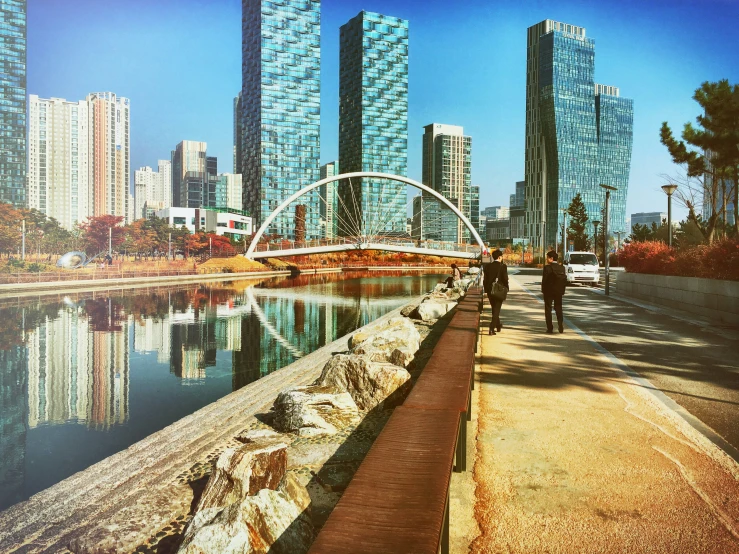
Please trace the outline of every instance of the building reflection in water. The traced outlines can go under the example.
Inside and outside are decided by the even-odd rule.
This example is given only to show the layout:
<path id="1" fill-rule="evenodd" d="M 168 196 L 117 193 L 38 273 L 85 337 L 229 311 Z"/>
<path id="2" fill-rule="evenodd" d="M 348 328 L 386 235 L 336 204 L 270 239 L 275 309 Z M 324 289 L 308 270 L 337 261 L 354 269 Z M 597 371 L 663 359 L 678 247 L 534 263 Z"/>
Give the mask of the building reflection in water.
<path id="1" fill-rule="evenodd" d="M 339 274 L 264 281 L 242 281 L 100 293 L 81 293 L 59 298 L 14 299 L 11 305 L 0 305 L 0 511 L 38 491 L 26 478 L 28 452 L 48 451 L 47 443 L 30 450 L 27 443 L 49 435 L 32 435 L 38 429 L 53 426 L 79 426 L 108 433 L 125 424 L 145 436 L 231 391 L 238 389 L 286 365 L 404 303 L 405 298 L 426 292 L 438 278 L 397 279 L 395 275 L 358 279 Z M 137 374 L 138 394 L 155 395 L 156 402 L 138 403 L 140 413 L 130 414 L 132 356 Z M 76 444 L 64 437 L 65 459 L 72 458 L 75 449 L 84 449 L 89 436 L 75 435 Z M 106 456 L 131 444 L 112 442 Z M 184 402 L 181 414 L 172 406 Z M 149 389 L 150 378 L 156 378 L 156 387 Z M 85 469 L 71 465 L 69 472 Z"/>

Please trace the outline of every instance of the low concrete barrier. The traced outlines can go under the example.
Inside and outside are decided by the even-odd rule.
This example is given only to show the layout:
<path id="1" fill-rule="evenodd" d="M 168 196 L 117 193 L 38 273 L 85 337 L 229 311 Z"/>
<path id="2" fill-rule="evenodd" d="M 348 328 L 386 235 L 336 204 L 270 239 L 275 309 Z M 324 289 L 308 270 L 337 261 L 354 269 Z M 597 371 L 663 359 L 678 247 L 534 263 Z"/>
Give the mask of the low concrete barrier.
<path id="1" fill-rule="evenodd" d="M 698 278 L 630 273 L 621 273 L 618 277 L 617 293 L 621 295 L 643 300 L 734 324 L 739 324 L 739 281 L 730 281 Z"/>

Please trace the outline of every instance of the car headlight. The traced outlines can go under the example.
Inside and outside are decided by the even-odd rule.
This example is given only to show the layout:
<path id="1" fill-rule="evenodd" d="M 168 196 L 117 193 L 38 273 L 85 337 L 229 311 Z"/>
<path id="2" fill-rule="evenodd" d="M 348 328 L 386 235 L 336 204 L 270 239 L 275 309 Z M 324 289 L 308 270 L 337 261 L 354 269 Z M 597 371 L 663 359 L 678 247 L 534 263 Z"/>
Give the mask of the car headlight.
<path id="1" fill-rule="evenodd" d="M 574 271 L 572 267 L 568 267 L 567 272 L 569 273 L 573 273 Z"/>

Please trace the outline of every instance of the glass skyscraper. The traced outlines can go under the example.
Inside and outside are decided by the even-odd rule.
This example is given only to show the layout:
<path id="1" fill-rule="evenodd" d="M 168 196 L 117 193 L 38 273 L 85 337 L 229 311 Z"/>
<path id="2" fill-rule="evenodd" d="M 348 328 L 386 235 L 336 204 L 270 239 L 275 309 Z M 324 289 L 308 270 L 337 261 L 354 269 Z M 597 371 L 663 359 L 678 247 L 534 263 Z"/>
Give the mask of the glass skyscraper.
<path id="1" fill-rule="evenodd" d="M 340 28 L 339 137 L 339 163 L 342 173 L 365 171 L 384 172 L 404 177 L 407 173 L 408 51 L 408 21 L 399 18 L 363 11 Z M 341 182 L 339 186 L 339 233 L 343 235 L 395 234 L 406 232 L 406 188 L 404 184 L 386 180 L 364 179 Z"/>
<path id="2" fill-rule="evenodd" d="M 0 0 L 0 98 L 2 102 L 0 106 L 0 202 L 12 203 L 17 206 L 24 206 L 26 202 L 26 69 L 26 0 Z"/>
<path id="3" fill-rule="evenodd" d="M 625 207 L 629 175 L 633 134 L 633 101 L 620 97 L 618 88 L 594 83 L 595 44 L 582 27 L 546 20 L 528 28 L 525 179 L 525 234 L 536 247 L 553 247 L 561 241 L 558 232 L 564 216 L 562 210 L 567 208 L 576 194 L 580 194 L 586 206 L 590 220 L 601 219 L 601 208 L 604 203 L 604 193 L 600 183 L 618 188 L 611 196 L 611 213 L 609 228 L 614 231 L 625 229 Z"/>
<path id="4" fill-rule="evenodd" d="M 318 180 L 320 149 L 320 0 L 242 0 L 242 29 L 241 160 L 240 169 L 243 175 L 244 205 L 259 225 L 291 194 Z M 297 203 L 307 205 L 306 230 L 308 238 L 318 237 L 320 210 L 317 191 L 301 198 Z M 287 238 L 294 238 L 296 207 L 292 206 L 277 217 L 267 232 Z"/>

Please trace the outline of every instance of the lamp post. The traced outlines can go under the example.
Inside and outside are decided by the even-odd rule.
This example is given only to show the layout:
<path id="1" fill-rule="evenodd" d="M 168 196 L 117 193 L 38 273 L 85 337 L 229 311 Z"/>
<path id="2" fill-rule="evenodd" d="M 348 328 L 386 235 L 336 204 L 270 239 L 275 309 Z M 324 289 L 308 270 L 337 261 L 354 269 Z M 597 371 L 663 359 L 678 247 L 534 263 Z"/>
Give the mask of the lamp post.
<path id="1" fill-rule="evenodd" d="M 597 248 L 598 228 L 600 221 L 598 220 L 594 220 L 592 221 L 594 228 L 594 252 L 597 259 Z"/>
<path id="2" fill-rule="evenodd" d="M 168 260 L 171 260 L 172 258 L 171 239 L 171 231 L 168 235 Z"/>
<path id="3" fill-rule="evenodd" d="M 22 239 L 21 256 L 21 260 L 25 262 L 25 250 L 26 234 L 26 230 L 25 219 L 23 219 L 22 222 Z"/>
<path id="4" fill-rule="evenodd" d="M 108 254 L 111 258 L 112 256 L 112 227 L 109 227 L 109 245 Z"/>
<path id="5" fill-rule="evenodd" d="M 610 217 L 609 206 L 609 200 L 611 191 L 617 190 L 617 188 L 609 185 L 601 184 L 599 185 L 606 191 L 605 208 L 605 221 L 603 222 L 604 236 L 604 247 L 605 269 L 605 295 L 609 296 L 609 266 L 608 243 L 608 222 Z"/>
<path id="6" fill-rule="evenodd" d="M 668 184 L 661 187 L 668 197 L 668 246 L 672 248 L 672 242 L 673 230 L 671 220 L 671 198 L 673 193 L 677 190 L 678 186 L 674 184 Z"/>
<path id="7" fill-rule="evenodd" d="M 564 256 L 567 250 L 566 246 L 567 234 L 567 224 L 566 220 L 567 216 L 567 209 L 562 209 L 563 214 L 562 235 L 562 255 Z"/>

